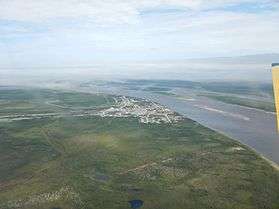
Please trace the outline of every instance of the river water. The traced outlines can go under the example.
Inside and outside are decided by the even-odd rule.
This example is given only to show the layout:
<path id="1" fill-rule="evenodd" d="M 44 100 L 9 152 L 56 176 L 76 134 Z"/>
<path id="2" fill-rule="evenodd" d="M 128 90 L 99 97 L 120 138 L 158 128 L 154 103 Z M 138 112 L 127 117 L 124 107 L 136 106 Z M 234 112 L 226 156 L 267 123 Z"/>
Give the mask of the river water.
<path id="1" fill-rule="evenodd" d="M 171 96 L 161 95 L 150 92 L 135 90 L 128 90 L 123 88 L 99 87 L 98 90 L 106 93 L 123 95 L 146 99 L 162 104 L 179 113 L 191 119 L 196 121 L 205 126 L 222 133 L 245 144 L 254 149 L 265 157 L 279 164 L 279 134 L 277 134 L 276 127 L 275 114 L 255 109 L 243 107 L 242 106 L 227 104 L 206 98 L 197 96 L 191 92 L 187 93 L 187 91 L 183 92 L 184 96 L 184 99 L 178 98 Z"/>

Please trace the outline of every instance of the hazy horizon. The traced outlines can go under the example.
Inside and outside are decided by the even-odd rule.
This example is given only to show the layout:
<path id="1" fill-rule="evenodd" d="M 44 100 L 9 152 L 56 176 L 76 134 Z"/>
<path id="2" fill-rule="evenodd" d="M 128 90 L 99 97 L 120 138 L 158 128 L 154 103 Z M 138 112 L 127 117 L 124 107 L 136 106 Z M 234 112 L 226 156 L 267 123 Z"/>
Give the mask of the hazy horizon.
<path id="1" fill-rule="evenodd" d="M 279 60 L 279 54 L 267 54 L 263 55 L 255 55 L 236 57 L 225 57 L 201 59 L 192 59 L 177 61 L 137 62 L 123 63 L 119 62 L 111 63 L 101 63 L 89 66 L 76 66 L 54 67 L 12 68 L 4 68 L 0 69 L 0 85 L 22 85 L 26 84 L 30 85 L 30 82 L 54 82 L 60 80 L 78 81 L 99 80 L 114 80 L 137 79 L 152 79 L 202 81 L 225 81 L 230 82 L 241 81 L 267 83 L 271 83 L 271 63 L 275 62 Z"/>
<path id="2" fill-rule="evenodd" d="M 270 63 L 279 61 L 279 2 L 275 0 L 228 0 L 224 1 L 216 0 L 209 1 L 201 0 L 145 0 L 141 1 L 129 0 L 68 0 L 54 1 L 48 0 L 28 1 L 13 0 L 11 1 L 0 1 L 0 80 L 1 84 L 21 82 L 28 82 L 43 79 L 119 79 L 169 79 L 192 80 L 223 80 L 232 81 L 239 80 L 248 81 L 271 82 Z"/>

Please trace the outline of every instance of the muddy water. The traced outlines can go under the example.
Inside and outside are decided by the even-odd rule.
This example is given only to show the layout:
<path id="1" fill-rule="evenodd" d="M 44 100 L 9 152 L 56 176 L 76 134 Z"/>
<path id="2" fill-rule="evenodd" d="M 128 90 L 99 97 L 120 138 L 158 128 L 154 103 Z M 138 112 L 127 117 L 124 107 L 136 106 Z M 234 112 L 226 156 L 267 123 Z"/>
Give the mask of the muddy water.
<path id="1" fill-rule="evenodd" d="M 185 99 L 176 98 L 171 96 L 160 95 L 143 91 L 139 91 L 127 90 L 119 88 L 103 88 L 97 90 L 112 94 L 117 94 L 137 97 L 151 100 L 167 106 L 173 110 L 178 112 L 181 114 L 198 122 L 205 126 L 229 136 L 255 149 L 259 153 L 271 160 L 279 164 L 279 136 L 276 131 L 275 114 L 259 110 L 233 105 L 227 104 L 206 98 L 196 96 L 189 91 L 189 94 L 185 93 Z"/>

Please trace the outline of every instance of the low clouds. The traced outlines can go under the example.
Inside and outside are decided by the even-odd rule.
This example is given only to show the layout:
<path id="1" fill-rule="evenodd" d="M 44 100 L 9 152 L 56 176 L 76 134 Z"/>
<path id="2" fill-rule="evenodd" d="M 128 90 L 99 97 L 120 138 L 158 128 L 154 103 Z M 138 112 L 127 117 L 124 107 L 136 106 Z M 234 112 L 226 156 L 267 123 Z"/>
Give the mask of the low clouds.
<path id="1" fill-rule="evenodd" d="M 101 61 L 107 61 L 160 60 L 179 60 L 194 57 L 231 56 L 247 54 L 279 52 L 279 9 L 277 0 L 150 0 L 26 0 L 0 0 L 0 62 L 2 66 L 12 65 L 17 66 L 56 65 L 89 65 Z"/>

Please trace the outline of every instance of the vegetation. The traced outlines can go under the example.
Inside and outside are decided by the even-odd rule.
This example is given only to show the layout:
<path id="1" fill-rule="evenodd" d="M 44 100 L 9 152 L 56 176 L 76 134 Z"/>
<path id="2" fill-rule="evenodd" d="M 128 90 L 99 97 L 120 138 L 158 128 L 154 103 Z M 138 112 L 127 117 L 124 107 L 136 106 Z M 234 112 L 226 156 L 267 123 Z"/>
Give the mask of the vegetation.
<path id="1" fill-rule="evenodd" d="M 160 92 L 164 92 L 172 90 L 170 88 L 158 87 L 147 87 L 142 90 L 147 91 Z"/>
<path id="2" fill-rule="evenodd" d="M 158 94 L 176 97 L 179 98 L 184 98 L 184 96 L 176 93 L 172 92 L 173 88 L 178 88 L 187 89 L 187 91 L 191 91 L 199 96 L 203 96 L 220 101 L 230 104 L 234 104 L 247 107 L 259 109 L 271 112 L 275 112 L 275 107 L 273 99 L 273 89 L 271 83 L 264 83 L 242 82 L 197 82 L 178 80 L 127 80 L 126 82 L 120 83 L 114 82 L 113 85 L 118 85 L 127 87 L 132 90 L 140 90 L 149 91 Z"/>
<path id="3" fill-rule="evenodd" d="M 177 94 L 172 93 L 170 88 L 159 87 L 153 86 L 155 87 L 147 87 L 143 89 L 143 91 L 147 91 L 152 92 L 158 94 L 169 96 L 174 96 Z"/>
<path id="4" fill-rule="evenodd" d="M 242 82 L 231 82 L 233 81 L 227 82 L 198 82 L 179 80 L 128 80 L 124 83 L 120 83 L 114 82 L 109 84 L 124 86 L 133 88 L 138 87 L 143 87 L 148 86 L 149 89 L 155 88 L 159 88 L 171 90 L 173 88 L 181 88 L 197 90 L 223 93 L 227 93 L 245 95 L 259 95 L 257 96 L 266 95 L 273 96 L 273 89 L 271 83 L 264 83 Z"/>
<path id="5" fill-rule="evenodd" d="M 200 96 L 203 96 L 220 101 L 231 104 L 234 104 L 247 107 L 259 109 L 266 111 L 273 112 L 275 112 L 275 105 L 273 102 L 265 101 L 261 101 L 253 99 L 243 98 L 235 96 L 227 96 L 215 94 L 200 94 Z"/>
<path id="6" fill-rule="evenodd" d="M 143 201 L 143 208 L 157 209 L 166 208 L 170 209 L 187 208 L 203 209 L 212 208 L 216 209 L 259 208 L 275 209 L 279 207 L 279 172 L 271 166 L 249 148 L 200 125 L 193 121 L 186 118 L 176 123 L 168 124 L 140 124 L 136 118 L 102 118 L 98 116 L 75 117 L 68 116 L 59 118 L 50 118 L 5 122 L 0 123 L 0 208 L 41 209 L 94 209 L 130 208 L 128 200 L 139 199 Z M 81 108 L 94 108 L 105 105 L 109 105 L 113 98 L 109 96 L 39 90 L 35 90 L 5 91 L 0 90 L 1 100 L 0 105 L 5 105 L 9 101 L 11 114 L 16 111 L 11 107 L 19 107 L 24 104 L 20 111 L 28 110 L 57 112 Z M 70 108 L 66 109 L 51 104 L 53 100 Z M 30 109 L 29 104 L 34 105 Z"/>
<path id="7" fill-rule="evenodd" d="M 272 84 L 270 83 L 261 83 L 233 82 L 208 82 L 206 83 L 201 83 L 202 88 L 208 91 L 214 92 L 227 93 L 245 95 L 256 95 L 260 96 L 264 94 L 272 95 L 273 93 L 272 88 Z"/>

